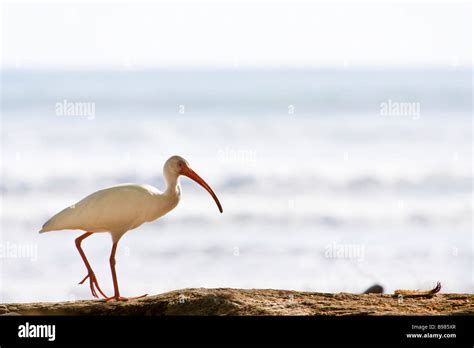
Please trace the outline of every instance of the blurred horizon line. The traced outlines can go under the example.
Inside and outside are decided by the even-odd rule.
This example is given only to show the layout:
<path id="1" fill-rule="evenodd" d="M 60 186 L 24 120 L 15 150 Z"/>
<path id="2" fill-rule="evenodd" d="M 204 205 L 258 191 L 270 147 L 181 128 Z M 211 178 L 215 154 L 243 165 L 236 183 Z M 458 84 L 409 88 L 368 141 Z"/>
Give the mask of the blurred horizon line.
<path id="1" fill-rule="evenodd" d="M 157 66 L 117 66 L 92 66 L 88 67 L 82 66 L 40 67 L 28 67 L 0 66 L 0 73 L 9 72 L 43 72 L 47 73 L 62 72 L 134 72 L 159 71 L 194 72 L 201 71 L 205 72 L 234 71 L 246 71 L 250 72 L 255 71 L 279 71 L 302 72 L 309 71 L 313 72 L 322 71 L 358 71 L 362 72 L 369 71 L 379 71 L 383 70 L 392 71 L 402 71 L 406 72 L 413 71 L 467 71 L 474 72 L 474 65 L 460 65 L 456 66 L 440 65 L 364 65 L 344 66 L 338 65 L 316 66 L 290 66 L 292 65 L 272 66 L 245 65 L 239 66 L 225 66 L 221 65 L 215 66 L 206 65 L 194 66 L 187 65 Z"/>

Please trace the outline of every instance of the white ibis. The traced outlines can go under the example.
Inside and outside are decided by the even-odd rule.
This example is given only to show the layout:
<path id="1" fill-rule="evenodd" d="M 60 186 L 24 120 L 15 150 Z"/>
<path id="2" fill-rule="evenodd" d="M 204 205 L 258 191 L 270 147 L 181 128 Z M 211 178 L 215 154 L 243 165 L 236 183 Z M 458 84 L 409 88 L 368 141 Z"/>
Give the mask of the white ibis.
<path id="1" fill-rule="evenodd" d="M 127 298 L 120 295 L 115 267 L 115 255 L 118 243 L 121 237 L 127 232 L 138 227 L 144 223 L 155 220 L 163 216 L 176 207 L 180 200 L 181 194 L 181 189 L 178 176 L 183 175 L 189 177 L 207 190 L 215 201 L 221 213 L 224 211 L 217 197 L 209 185 L 196 173 L 190 167 L 187 161 L 179 156 L 173 156 L 164 163 L 163 171 L 166 184 L 165 192 L 161 192 L 156 188 L 150 185 L 124 184 L 115 186 L 94 192 L 77 203 L 63 210 L 47 221 L 39 232 L 41 233 L 58 230 L 82 230 L 87 232 L 75 240 L 76 246 L 85 264 L 88 274 L 79 284 L 82 284 L 89 278 L 92 295 L 98 298 L 96 290 L 108 301 L 113 300 L 120 301 L 147 296 L 131 297 Z M 110 258 L 110 264 L 114 288 L 114 296 L 108 298 L 101 289 L 94 273 L 81 247 L 81 242 L 93 233 L 107 232 L 111 234 L 113 243 Z"/>

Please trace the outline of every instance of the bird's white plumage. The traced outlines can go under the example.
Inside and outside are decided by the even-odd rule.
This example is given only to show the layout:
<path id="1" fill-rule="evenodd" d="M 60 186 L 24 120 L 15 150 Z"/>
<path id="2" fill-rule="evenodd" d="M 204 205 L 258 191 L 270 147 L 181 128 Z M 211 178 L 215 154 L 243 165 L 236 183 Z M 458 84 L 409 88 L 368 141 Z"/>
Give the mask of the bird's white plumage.
<path id="1" fill-rule="evenodd" d="M 164 215 L 174 208 L 178 204 L 180 197 L 179 192 L 176 194 L 163 193 L 154 187 L 149 185 L 123 184 L 97 191 L 86 197 L 77 203 L 63 210 L 54 216 L 44 224 L 40 233 L 57 230 L 73 230 L 78 229 L 90 232 L 110 232 L 115 240 L 114 235 L 118 237 L 127 231 L 136 228 L 145 222 L 152 221 Z"/>
<path id="2" fill-rule="evenodd" d="M 186 160 L 179 156 L 172 156 L 164 163 L 163 172 L 166 184 L 166 189 L 163 193 L 151 185 L 124 184 L 111 187 L 94 192 L 77 203 L 63 210 L 48 220 L 42 227 L 39 233 L 58 230 L 83 230 L 90 233 L 105 232 L 110 232 L 114 242 L 118 241 L 125 232 L 136 228 L 146 222 L 152 221 L 166 214 L 178 205 L 181 195 L 181 190 L 179 182 L 179 175 L 186 175 L 201 185 L 209 192 L 216 202 L 221 213 L 222 207 L 215 194 L 206 182 L 193 171 Z"/>

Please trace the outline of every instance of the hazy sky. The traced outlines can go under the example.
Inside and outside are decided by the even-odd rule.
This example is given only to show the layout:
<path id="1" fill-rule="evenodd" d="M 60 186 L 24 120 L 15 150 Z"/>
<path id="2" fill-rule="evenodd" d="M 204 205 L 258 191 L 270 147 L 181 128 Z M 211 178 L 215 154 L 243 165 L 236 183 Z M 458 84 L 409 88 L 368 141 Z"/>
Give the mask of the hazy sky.
<path id="1" fill-rule="evenodd" d="M 320 2 L 219 1 L 209 2 L 150 1 L 115 4 L 108 1 L 83 1 L 79 3 L 64 0 L 55 2 L 36 2 L 2 1 L 2 65 L 8 67 L 62 68 L 127 67 L 197 66 L 216 67 L 266 67 L 369 66 L 471 66 L 472 34 L 472 7 L 470 2 L 424 2 L 408 1 L 396 2 L 376 1 L 359 4 L 350 3 Z"/>

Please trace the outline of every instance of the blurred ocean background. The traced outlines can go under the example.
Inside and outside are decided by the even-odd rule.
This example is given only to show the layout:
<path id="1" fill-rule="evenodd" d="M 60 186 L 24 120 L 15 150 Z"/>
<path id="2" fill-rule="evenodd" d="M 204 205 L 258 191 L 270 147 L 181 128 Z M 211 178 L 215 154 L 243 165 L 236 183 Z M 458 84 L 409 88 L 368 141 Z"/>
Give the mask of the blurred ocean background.
<path id="1" fill-rule="evenodd" d="M 328 292 L 360 292 L 377 282 L 390 292 L 400 288 L 430 288 L 439 280 L 445 292 L 473 292 L 472 224 L 472 90 L 471 69 L 392 69 L 256 70 L 236 68 L 232 69 L 88 71 L 7 70 L 2 73 L 2 183 L 0 301 L 7 302 L 72 300 L 91 298 L 88 284 L 76 285 L 87 273 L 73 242 L 81 231 L 61 231 L 38 235 L 38 230 L 49 217 L 98 189 L 125 182 L 148 183 L 163 190 L 162 165 L 169 156 L 179 154 L 186 158 L 194 169 L 214 188 L 225 210 L 220 215 L 212 199 L 202 188 L 187 179 L 181 179 L 184 197 L 176 209 L 163 218 L 128 232 L 118 245 L 117 268 L 122 295 L 129 296 L 192 287 L 275 288 Z M 109 234 L 96 234 L 82 243 L 104 292 L 113 294 L 108 261 L 111 245 Z M 94 103 L 94 115 L 59 115 L 56 107 L 62 103 Z M 392 106 L 411 103 L 417 107 L 401 114 Z M 21 255 L 17 250 L 31 250 Z"/>

